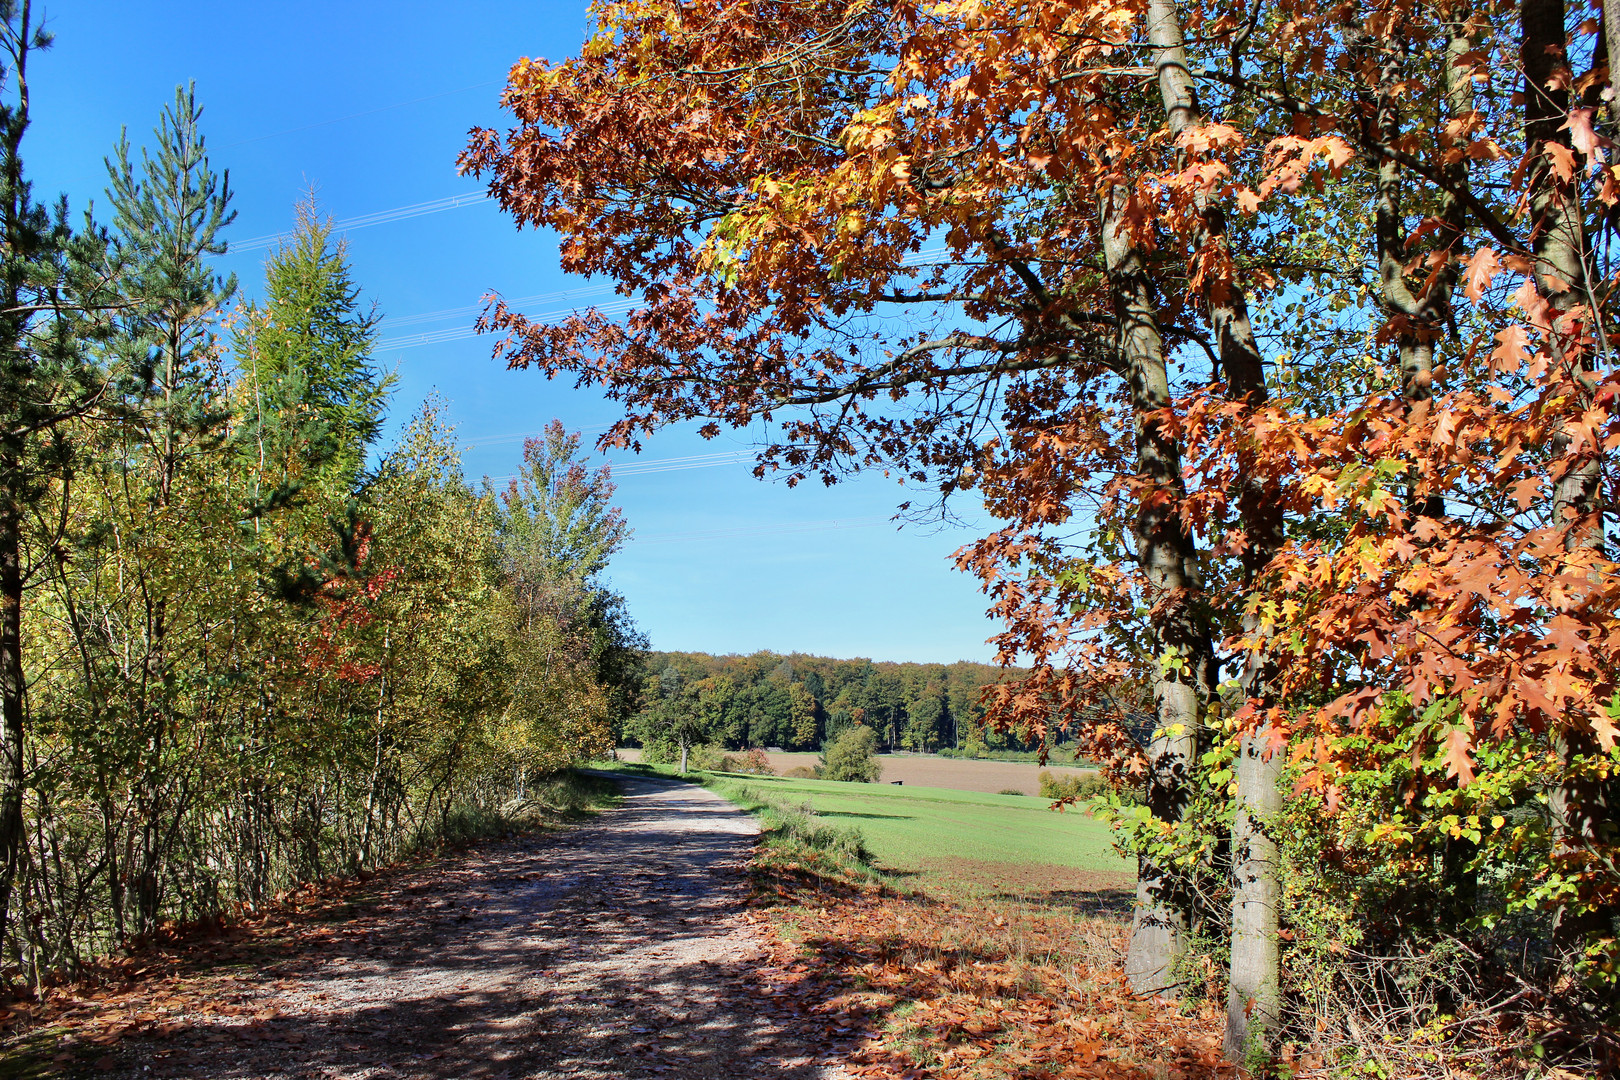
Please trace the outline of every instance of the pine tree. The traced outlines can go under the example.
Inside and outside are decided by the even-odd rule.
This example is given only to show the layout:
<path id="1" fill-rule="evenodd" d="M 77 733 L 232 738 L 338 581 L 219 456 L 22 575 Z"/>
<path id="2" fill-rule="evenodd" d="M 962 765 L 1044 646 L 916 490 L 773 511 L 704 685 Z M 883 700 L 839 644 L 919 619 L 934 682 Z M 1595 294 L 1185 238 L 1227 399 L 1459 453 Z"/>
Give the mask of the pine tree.
<path id="1" fill-rule="evenodd" d="M 67 467 L 69 449 L 59 434 L 61 424 L 98 406 L 106 381 L 87 358 L 86 345 L 94 333 L 85 316 L 105 304 L 97 292 L 97 278 L 88 268 L 102 261 L 95 254 L 102 238 L 93 228 L 77 238 L 68 225 L 65 199 L 51 209 L 35 200 L 24 170 L 20 144 L 30 124 L 29 55 L 50 47 L 52 38 L 35 19 L 30 1 L 0 0 L 0 79 L 9 82 L 10 100 L 0 101 L 0 939 L 5 936 L 24 837 L 23 802 L 26 674 L 24 670 L 23 609 L 26 570 L 23 548 L 24 516 L 46 486 Z"/>
<path id="2" fill-rule="evenodd" d="M 148 823 L 121 871 L 110 875 L 114 921 L 121 936 L 125 929 L 124 882 L 135 883 L 137 933 L 149 931 L 158 915 L 159 868 L 167 842 L 159 809 L 171 786 L 172 735 L 184 693 L 174 667 L 173 621 L 187 606 L 172 602 L 195 587 L 178 570 L 177 546 L 196 507 L 185 505 L 186 473 L 221 445 L 229 416 L 219 375 L 218 325 L 225 306 L 236 293 L 236 279 L 215 274 L 208 261 L 226 250 L 219 233 L 234 219 L 228 176 L 212 171 L 200 127 L 201 109 L 190 86 L 176 88 L 174 102 L 162 112 L 153 148 L 143 148 L 137 165 L 125 131 L 107 164 L 113 221 L 106 273 L 123 299 L 107 351 L 118 378 L 116 445 L 102 463 L 119 475 L 110 487 L 129 493 L 132 515 L 118 531 L 140 609 L 123 627 L 127 638 L 121 651 L 139 674 L 109 683 L 124 702 L 120 714 L 138 726 L 137 737 L 123 740 L 141 821 Z"/>
<path id="3" fill-rule="evenodd" d="M 156 500 L 166 504 L 188 437 L 211 436 L 221 428 L 228 414 L 213 403 L 206 364 L 214 357 L 218 316 L 237 291 L 236 276 L 220 277 L 208 264 L 209 257 L 223 255 L 226 249 L 219 232 L 234 220 L 228 173 L 213 173 L 199 125 L 202 113 L 193 86 L 176 87 L 174 103 L 164 109 L 155 134 L 155 150 L 142 149 L 139 169 L 132 160 L 126 132 L 107 163 L 110 180 L 108 195 L 114 214 L 114 257 L 121 263 L 122 289 L 131 304 L 119 321 L 128 372 L 139 380 L 132 425 L 148 445 L 157 467 Z"/>

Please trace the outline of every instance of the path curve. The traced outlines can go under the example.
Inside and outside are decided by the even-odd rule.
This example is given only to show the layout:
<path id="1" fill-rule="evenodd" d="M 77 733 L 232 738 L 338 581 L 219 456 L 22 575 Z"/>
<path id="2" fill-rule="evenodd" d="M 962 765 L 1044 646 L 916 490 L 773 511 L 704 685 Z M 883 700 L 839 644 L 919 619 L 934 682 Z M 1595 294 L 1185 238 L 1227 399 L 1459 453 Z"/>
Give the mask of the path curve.
<path id="1" fill-rule="evenodd" d="M 131 1075 L 319 1080 L 537 1080 L 620 1077 L 837 1080 L 847 1038 L 762 1004 L 756 970 L 768 944 L 744 916 L 745 866 L 759 828 L 753 817 L 702 787 L 656 778 L 606 774 L 624 787 L 622 805 L 563 832 L 480 846 L 465 856 L 391 882 L 378 908 L 364 912 L 324 956 L 301 955 L 240 979 L 242 1015 L 210 1018 L 179 1037 L 149 1043 Z"/>

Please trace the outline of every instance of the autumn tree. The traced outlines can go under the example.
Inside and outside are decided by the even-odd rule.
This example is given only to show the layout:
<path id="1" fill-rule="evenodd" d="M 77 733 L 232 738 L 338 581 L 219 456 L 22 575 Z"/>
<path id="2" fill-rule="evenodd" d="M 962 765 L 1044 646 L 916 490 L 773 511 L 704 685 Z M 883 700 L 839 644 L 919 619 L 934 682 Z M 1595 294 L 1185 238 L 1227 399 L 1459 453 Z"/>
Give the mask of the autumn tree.
<path id="1" fill-rule="evenodd" d="M 1263 1054 L 1285 1028 L 1284 922 L 1322 913 L 1334 867 L 1358 867 L 1379 885 L 1354 902 L 1411 916 L 1376 947 L 1535 911 L 1566 976 L 1612 986 L 1616 904 L 1611 564 L 1603 546 L 1615 421 L 1609 407 L 1606 238 L 1620 192 L 1609 164 L 1607 26 L 1540 0 L 1515 12 L 1463 4 L 1206 4 L 674 5 L 650 1 L 601 6 L 581 57 L 555 65 L 520 60 L 509 74 L 510 132 L 476 131 L 463 159 L 519 222 L 558 231 L 566 270 L 607 275 L 641 304 L 621 321 L 590 312 L 542 326 L 495 302 L 484 319 L 508 362 L 581 378 L 625 407 L 611 440 L 630 445 L 661 424 L 691 419 L 764 431 L 758 474 L 833 482 L 853 469 L 884 468 L 940 500 L 975 488 L 998 526 L 961 554 L 1005 622 L 1000 653 L 1030 672 L 990 695 L 999 724 L 1045 737 L 1051 719 L 1075 725 L 1109 770 L 1148 776 L 1150 810 L 1122 833 L 1142 867 L 1129 971 L 1138 989 L 1172 991 L 1194 920 L 1231 936 L 1227 1049 Z M 1469 878 L 1533 850 L 1530 868 L 1481 909 Z M 1145 687 L 1154 707 L 1151 735 L 1135 737 L 1128 708 L 1096 708 L 1122 687 Z M 1543 795 L 1553 811 L 1544 826 L 1509 819 Z M 1289 892 L 1285 868 L 1321 890 Z"/>
<path id="2" fill-rule="evenodd" d="M 992 56 L 966 44 L 953 18 L 849 5 L 819 10 L 789 3 L 739 9 L 685 8 L 669 22 L 658 5 L 607 8 L 583 58 L 554 67 L 524 61 L 514 68 L 506 100 L 521 123 L 507 138 L 481 131 L 462 160 L 523 223 L 563 229 L 566 269 L 608 275 L 649 304 L 621 325 L 588 313 L 556 326 L 535 325 L 497 303 L 485 326 L 506 332 L 510 361 L 575 372 L 626 405 L 612 439 L 629 443 L 658 424 L 701 416 L 709 426 L 773 423 L 780 439 L 763 450 L 759 469 L 833 481 L 850 468 L 885 465 L 944 496 L 974 485 L 981 469 L 1020 469 L 993 508 L 1015 523 L 971 557 L 981 565 L 1046 557 L 1014 537 L 1073 524 L 1074 504 L 1049 492 L 1098 467 L 1119 477 L 1138 567 L 1119 581 L 1118 599 L 1144 592 L 1152 613 L 1144 656 L 1096 652 L 1089 676 L 1108 680 L 1139 661 L 1158 673 L 1162 739 L 1151 752 L 1156 811 L 1168 822 L 1179 818 L 1214 668 L 1191 528 L 1183 517 L 1179 446 L 1161 414 L 1169 406 L 1168 343 L 1187 333 L 1155 308 L 1153 279 L 1143 259 L 1150 219 L 1106 117 L 1134 107 L 1105 84 L 1049 79 L 1039 25 L 1010 27 L 1009 47 Z M 1036 621 L 1018 593 L 995 588 L 998 609 L 1014 627 L 1002 644 L 1008 662 L 1032 653 L 1037 671 L 1024 695 L 1004 698 L 1014 724 L 1045 729 L 1053 697 L 1072 701 L 1084 679 L 1069 671 L 1076 620 Z M 1144 861 L 1139 979 L 1163 984 L 1184 938 L 1188 887 L 1166 863 Z M 1131 21 L 1130 12 L 1100 8 L 1073 11 L 1078 40 L 1106 41 Z M 1028 125 L 983 91 L 1010 82 L 1047 101 Z M 1094 447 L 1087 461 L 1059 461 L 1044 438 Z M 922 95 L 892 91 L 899 71 L 916 72 Z M 1105 46 L 1077 45 L 1062 64 L 1108 54 Z M 1090 184 L 1107 186 L 1101 203 L 1079 194 Z"/>
<path id="3" fill-rule="evenodd" d="M 608 711 L 607 722 L 616 730 L 633 709 L 640 675 L 639 657 L 646 643 L 628 615 L 623 598 L 610 588 L 604 576 L 610 559 L 628 539 L 630 531 L 621 510 L 612 503 L 614 488 L 609 465 L 591 466 L 579 457 L 580 437 L 553 420 L 541 438 L 525 440 L 522 471 L 495 497 L 496 527 L 504 579 L 522 622 L 518 633 L 539 636 L 557 634 L 550 646 L 533 657 L 542 666 L 567 652 L 571 663 L 585 664 L 601 688 Z M 596 749 L 608 749 L 610 735 L 595 738 Z"/>

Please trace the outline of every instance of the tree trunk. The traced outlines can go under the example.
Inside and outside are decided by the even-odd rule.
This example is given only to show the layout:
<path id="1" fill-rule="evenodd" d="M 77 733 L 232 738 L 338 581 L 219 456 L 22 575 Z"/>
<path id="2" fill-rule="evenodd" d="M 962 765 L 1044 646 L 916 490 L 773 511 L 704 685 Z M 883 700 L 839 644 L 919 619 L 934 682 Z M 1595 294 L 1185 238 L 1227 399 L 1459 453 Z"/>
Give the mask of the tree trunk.
<path id="1" fill-rule="evenodd" d="M 1207 624 L 1198 604 L 1201 587 L 1195 542 L 1180 513 L 1185 493 L 1178 444 L 1165 431 L 1161 414 L 1170 404 L 1164 344 L 1157 323 L 1151 285 L 1140 253 L 1125 230 L 1130 188 L 1116 182 L 1104 197 L 1101 213 L 1104 255 L 1113 296 L 1136 434 L 1138 476 L 1143 484 L 1135 526 L 1139 561 L 1148 586 L 1154 644 L 1161 658 L 1154 686 L 1157 731 L 1149 745 L 1148 807 L 1158 821 L 1178 823 L 1185 813 L 1198 752 L 1202 703 L 1214 692 L 1214 655 Z M 1176 963 L 1187 947 L 1188 915 L 1195 889 L 1189 873 L 1141 855 L 1127 973 L 1136 992 L 1175 995 Z"/>
<path id="2" fill-rule="evenodd" d="M 22 594 L 21 508 L 10 490 L 21 468 L 16 454 L 8 448 L 0 462 L 0 527 L 0 943 L 4 942 L 9 923 L 11 901 L 24 843 L 23 797 L 24 793 L 24 681 L 21 632 Z"/>
<path id="3" fill-rule="evenodd" d="M 1555 77 L 1567 65 L 1564 0 L 1523 0 L 1520 11 L 1528 171 L 1529 217 L 1538 291 L 1548 303 L 1553 325 L 1547 328 L 1555 366 L 1568 380 L 1576 409 L 1589 404 L 1595 385 L 1593 357 L 1583 350 L 1575 352 L 1564 346 L 1573 329 L 1562 325 L 1569 311 L 1588 302 L 1587 239 L 1574 185 L 1558 179 L 1545 148 L 1552 143 L 1570 146 L 1568 131 L 1563 129 L 1570 104 L 1568 82 Z M 1550 441 L 1553 487 L 1551 513 L 1554 527 L 1565 527 L 1564 546 L 1567 552 L 1604 552 L 1602 465 L 1595 447 L 1577 448 L 1568 430 L 1559 425 Z M 1571 861 L 1614 828 L 1614 801 L 1606 785 L 1570 775 L 1578 761 L 1594 751 L 1594 742 L 1576 717 L 1574 723 L 1555 735 L 1555 748 L 1566 777 L 1548 794 L 1558 843 L 1555 854 Z M 1592 935 L 1607 929 L 1613 912 L 1605 908 L 1564 905 L 1554 915 L 1554 948 L 1566 959 L 1578 955 Z M 1594 335 L 1602 343 L 1602 327 Z"/>
<path id="4" fill-rule="evenodd" d="M 1240 1059 L 1257 1039 L 1268 1046 L 1279 1028 L 1281 1012 L 1278 860 L 1276 844 L 1265 831 L 1266 820 L 1281 809 L 1281 757 L 1268 752 L 1268 733 L 1265 729 L 1241 735 L 1237 765 L 1238 809 L 1232 831 L 1232 916 L 1226 1040 L 1227 1054 Z M 1206 263 L 1203 297 L 1219 351 L 1229 399 L 1256 408 L 1267 401 L 1262 355 L 1248 315 L 1245 294 L 1240 284 L 1208 271 Z M 1203 123 L 1173 0 L 1149 0 L 1146 24 L 1169 130 L 1175 138 Z M 1243 558 L 1245 592 L 1250 591 L 1283 542 L 1283 520 L 1278 495 L 1255 471 L 1252 452 L 1239 452 L 1239 512 L 1247 542 Z M 1263 719 L 1275 706 L 1275 661 L 1269 650 L 1259 646 L 1247 656 L 1240 683 L 1249 705 Z M 1202 189 L 1194 195 L 1201 227 L 1192 240 L 1197 258 L 1223 256 L 1227 241 L 1224 215 Z M 1244 637 L 1257 642 L 1263 631 L 1257 613 L 1243 616 Z"/>

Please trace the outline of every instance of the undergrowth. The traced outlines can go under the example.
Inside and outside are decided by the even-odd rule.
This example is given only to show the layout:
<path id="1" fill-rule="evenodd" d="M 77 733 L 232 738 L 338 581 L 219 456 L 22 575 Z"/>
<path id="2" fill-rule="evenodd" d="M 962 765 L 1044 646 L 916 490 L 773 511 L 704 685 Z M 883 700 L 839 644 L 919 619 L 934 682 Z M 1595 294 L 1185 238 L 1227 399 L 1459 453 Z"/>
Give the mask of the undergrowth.
<path id="1" fill-rule="evenodd" d="M 599 776 L 569 771 L 533 783 L 520 794 L 497 806 L 457 808 L 419 836 L 416 850 L 430 849 L 440 844 L 458 844 L 509 833 L 546 829 L 581 820 L 616 804 L 619 797 L 617 785 Z"/>
<path id="2" fill-rule="evenodd" d="M 48 1076 L 98 1075 L 112 1067 L 106 1053 L 129 1018 L 127 1009 L 106 1020 L 106 1009 L 86 1004 L 92 997 L 104 1003 L 141 996 L 143 986 L 166 979 L 176 987 L 227 969 L 235 950 L 257 950 L 256 957 L 293 946 L 299 933 L 350 918 L 377 903 L 388 882 L 400 873 L 431 864 L 437 852 L 493 838 L 557 829 L 615 805 L 620 798 L 619 786 L 600 776 L 567 771 L 529 785 L 522 794 L 494 807 L 463 807 L 420 826 L 406 855 L 384 866 L 303 883 L 255 910 L 242 906 L 232 918 L 165 927 L 152 936 L 81 966 L 72 976 L 53 978 L 31 992 L 0 993 L 0 1080 L 34 1080 Z M 206 1012 L 216 1003 L 192 1002 L 193 1007 Z M 181 990 L 166 990 L 172 1001 L 187 996 Z"/>

